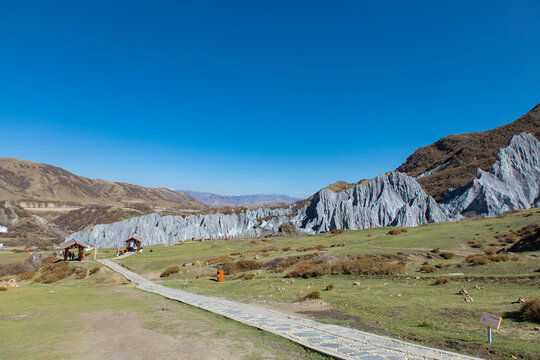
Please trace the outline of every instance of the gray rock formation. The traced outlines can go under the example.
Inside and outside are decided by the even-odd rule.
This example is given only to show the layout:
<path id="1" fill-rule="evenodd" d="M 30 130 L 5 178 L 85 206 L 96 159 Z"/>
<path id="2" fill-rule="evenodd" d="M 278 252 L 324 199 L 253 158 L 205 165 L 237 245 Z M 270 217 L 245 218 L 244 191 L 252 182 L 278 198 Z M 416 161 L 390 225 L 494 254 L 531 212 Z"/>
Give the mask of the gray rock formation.
<path id="1" fill-rule="evenodd" d="M 415 180 L 402 173 L 394 172 L 387 176 L 381 175 L 364 185 L 359 184 L 348 190 L 338 193 L 325 189 L 316 194 L 309 205 L 294 212 L 293 205 L 287 209 L 271 209 L 262 208 L 244 213 L 227 215 L 217 214 L 183 217 L 163 216 L 152 214 L 107 225 L 97 225 L 91 231 L 74 233 L 68 239 L 76 239 L 102 247 L 112 247 L 121 245 L 122 241 L 136 234 L 145 239 L 145 244 L 170 244 L 194 238 L 247 237 L 257 237 L 269 232 L 277 234 L 280 224 L 289 223 L 304 233 L 312 233 L 329 231 L 335 229 L 360 229 L 385 226 L 415 226 L 431 222 L 450 220 L 433 199 L 425 193 Z"/>
<path id="2" fill-rule="evenodd" d="M 304 210 L 305 214 L 298 219 L 297 227 L 306 230 L 316 232 L 323 232 L 335 229 L 360 229 L 389 226 L 416 226 L 432 222 L 445 221 L 449 219 L 432 198 L 426 194 L 418 183 L 412 178 L 402 173 L 392 172 L 388 176 L 380 175 L 364 185 L 358 184 L 348 190 L 337 193 L 324 189 L 317 193 L 309 206 Z"/>
<path id="3" fill-rule="evenodd" d="M 441 205 L 452 216 L 472 211 L 479 215 L 486 216 L 496 216 L 515 209 L 526 209 L 540 206 L 540 144 L 535 137 L 527 133 L 522 133 L 512 137 L 507 147 L 499 150 L 496 161 L 493 166 L 488 172 L 478 169 L 476 179 L 464 187 L 447 193 Z"/>

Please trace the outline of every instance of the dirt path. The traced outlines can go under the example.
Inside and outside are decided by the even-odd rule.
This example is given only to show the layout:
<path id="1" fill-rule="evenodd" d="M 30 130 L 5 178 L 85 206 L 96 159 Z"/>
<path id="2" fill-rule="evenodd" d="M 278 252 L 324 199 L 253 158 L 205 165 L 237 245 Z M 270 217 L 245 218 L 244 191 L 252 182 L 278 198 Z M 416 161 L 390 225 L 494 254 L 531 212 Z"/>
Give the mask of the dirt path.
<path id="1" fill-rule="evenodd" d="M 101 263 L 122 274 L 131 281 L 137 284 L 137 288 L 164 296 L 226 317 L 275 334 L 327 355 L 340 359 L 399 360 L 439 359 L 444 360 L 455 360 L 476 359 L 467 356 L 404 342 L 394 339 L 339 326 L 319 323 L 314 321 L 251 305 L 231 301 L 219 298 L 194 294 L 156 284 L 136 274 L 109 260 L 100 260 Z"/>

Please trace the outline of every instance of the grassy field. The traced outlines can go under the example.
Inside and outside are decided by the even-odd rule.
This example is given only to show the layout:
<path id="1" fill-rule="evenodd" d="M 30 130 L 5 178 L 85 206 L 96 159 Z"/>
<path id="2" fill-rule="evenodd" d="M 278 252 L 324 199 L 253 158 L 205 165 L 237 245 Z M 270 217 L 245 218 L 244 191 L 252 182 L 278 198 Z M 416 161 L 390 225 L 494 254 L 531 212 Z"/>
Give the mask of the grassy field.
<path id="1" fill-rule="evenodd" d="M 521 306 L 515 302 L 520 298 L 540 297 L 540 276 L 536 271 L 540 266 L 540 252 L 509 254 L 508 261 L 494 262 L 485 265 L 473 266 L 464 263 L 465 256 L 473 254 L 482 254 L 490 246 L 501 247 L 498 235 L 540 221 L 540 211 L 535 209 L 513 213 L 502 217 L 433 224 L 412 228 L 399 235 L 388 235 L 389 228 L 385 228 L 306 236 L 282 237 L 260 240 L 229 240 L 197 242 L 187 242 L 181 245 L 145 247 L 145 252 L 121 260 L 125 266 L 163 284 L 197 293 L 223 297 L 301 314 L 321 321 L 354 327 L 427 345 L 492 359 L 505 359 L 512 356 L 525 359 L 540 359 L 540 333 L 538 324 L 518 321 L 513 315 Z M 204 264 L 211 257 L 228 255 L 235 259 L 248 259 L 264 262 L 275 258 L 309 254 L 314 252 L 322 253 L 336 258 L 359 255 L 383 255 L 406 262 L 405 272 L 397 275 L 329 275 L 313 278 L 285 278 L 286 271 L 275 273 L 263 269 L 251 271 L 255 277 L 251 280 L 245 280 L 230 274 L 223 283 L 214 282 L 212 277 L 218 266 Z M 486 344 L 486 328 L 478 322 L 482 311 L 504 316 L 501 329 L 493 335 L 493 345 Z M 162 280 L 158 275 L 170 265 L 178 265 L 182 271 Z M 320 291 L 320 300 L 297 301 L 301 297 L 314 289 Z M 297 252 L 298 247 L 309 247 L 318 244 L 327 245 L 327 249 L 320 251 Z M 420 267 L 427 262 L 436 267 L 434 273 L 419 272 Z M 447 277 L 451 281 L 442 285 L 432 285 L 437 277 Z M 465 288 L 474 301 L 466 302 L 464 296 L 457 293 Z M 455 254 L 451 259 L 444 259 L 439 254 L 446 251 Z M 107 250 L 99 256 L 111 256 L 113 251 Z M 333 290 L 325 290 L 328 284 L 333 284 Z M 471 242 L 477 243 L 479 247 L 471 247 Z"/>
<path id="2" fill-rule="evenodd" d="M 52 284 L 33 284 L 28 281 L 21 282 L 20 287 L 0 292 L 0 358 L 5 359 L 103 359 L 108 358 L 123 359 L 172 358 L 186 359 L 205 358 L 223 359 L 234 358 L 253 360 L 258 359 L 324 359 L 318 354 L 307 350 L 289 341 L 268 333 L 257 330 L 216 315 L 155 295 L 142 292 L 123 280 L 121 276 L 103 268 L 99 272 L 82 280 L 75 280 L 71 277 Z M 93 260 L 76 264 L 88 268 L 96 266 Z"/>

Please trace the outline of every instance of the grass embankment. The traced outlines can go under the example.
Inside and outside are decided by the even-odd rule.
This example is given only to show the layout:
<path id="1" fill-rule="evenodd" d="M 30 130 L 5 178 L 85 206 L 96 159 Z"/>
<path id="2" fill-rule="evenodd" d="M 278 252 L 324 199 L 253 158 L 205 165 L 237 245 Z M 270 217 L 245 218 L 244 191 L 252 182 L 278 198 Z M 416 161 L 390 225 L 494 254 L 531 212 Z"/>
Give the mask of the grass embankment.
<path id="1" fill-rule="evenodd" d="M 289 341 L 213 314 L 156 295 L 145 293 L 136 289 L 118 274 L 104 268 L 83 279 L 76 280 L 77 273 L 51 284 L 32 283 L 30 279 L 19 282 L 20 288 L 9 289 L 0 293 L 0 346 L 2 359 L 57 359 L 74 358 L 78 359 L 129 358 L 219 358 L 224 357 L 244 359 L 323 359 L 320 355 L 305 349 Z M 89 260 L 71 265 L 90 270 L 99 265 Z"/>
<path id="2" fill-rule="evenodd" d="M 534 209 L 509 214 L 502 217 L 471 220 L 454 223 L 431 224 L 389 234 L 390 228 L 329 233 L 309 236 L 279 237 L 265 240 L 248 240 L 209 241 L 167 246 L 146 246 L 145 252 L 120 260 L 125 266 L 165 285 L 203 294 L 218 296 L 294 312 L 302 312 L 320 321 L 350 326 L 396 337 L 426 345 L 493 359 L 505 359 L 511 356 L 530 359 L 538 358 L 540 353 L 538 324 L 519 321 L 515 313 L 522 306 L 515 302 L 521 297 L 527 299 L 539 296 L 540 275 L 537 271 L 540 266 L 540 253 L 536 251 L 507 254 L 498 250 L 511 246 L 503 235 L 540 221 L 540 210 Z M 386 272 L 357 271 L 350 274 L 334 275 L 336 262 L 365 256 L 383 260 L 393 264 L 404 264 L 403 269 L 386 273 L 391 275 L 363 275 L 372 273 L 381 274 Z M 291 273 L 298 264 L 276 269 L 268 266 L 270 261 L 287 263 L 293 257 L 307 255 L 322 259 L 324 271 L 311 277 Z M 505 316 L 500 331 L 495 333 L 493 345 L 486 344 L 485 327 L 478 322 L 482 311 Z M 222 284 L 209 280 L 218 267 L 229 269 L 231 273 Z M 169 266 L 179 266 L 181 271 L 160 279 L 159 274 Z M 488 260 L 484 265 L 474 265 L 469 255 L 486 256 Z M 313 291 L 319 291 L 320 300 L 303 300 Z M 467 296 L 457 294 L 464 288 L 473 301 L 465 301 Z M 430 272 L 419 270 L 428 265 Z"/>

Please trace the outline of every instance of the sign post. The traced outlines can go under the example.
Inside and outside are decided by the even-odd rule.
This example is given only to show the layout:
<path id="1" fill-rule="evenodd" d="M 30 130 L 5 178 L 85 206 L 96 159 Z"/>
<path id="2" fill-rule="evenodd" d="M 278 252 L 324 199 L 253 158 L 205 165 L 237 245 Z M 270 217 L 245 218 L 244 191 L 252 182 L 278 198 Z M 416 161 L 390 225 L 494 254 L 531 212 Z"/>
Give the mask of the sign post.
<path id="1" fill-rule="evenodd" d="M 501 325 L 502 318 L 491 314 L 486 313 L 482 313 L 481 318 L 481 322 L 482 324 L 487 325 L 487 332 L 488 344 L 492 344 L 492 328 L 496 329 L 497 331 L 500 327 L 500 323 Z"/>

